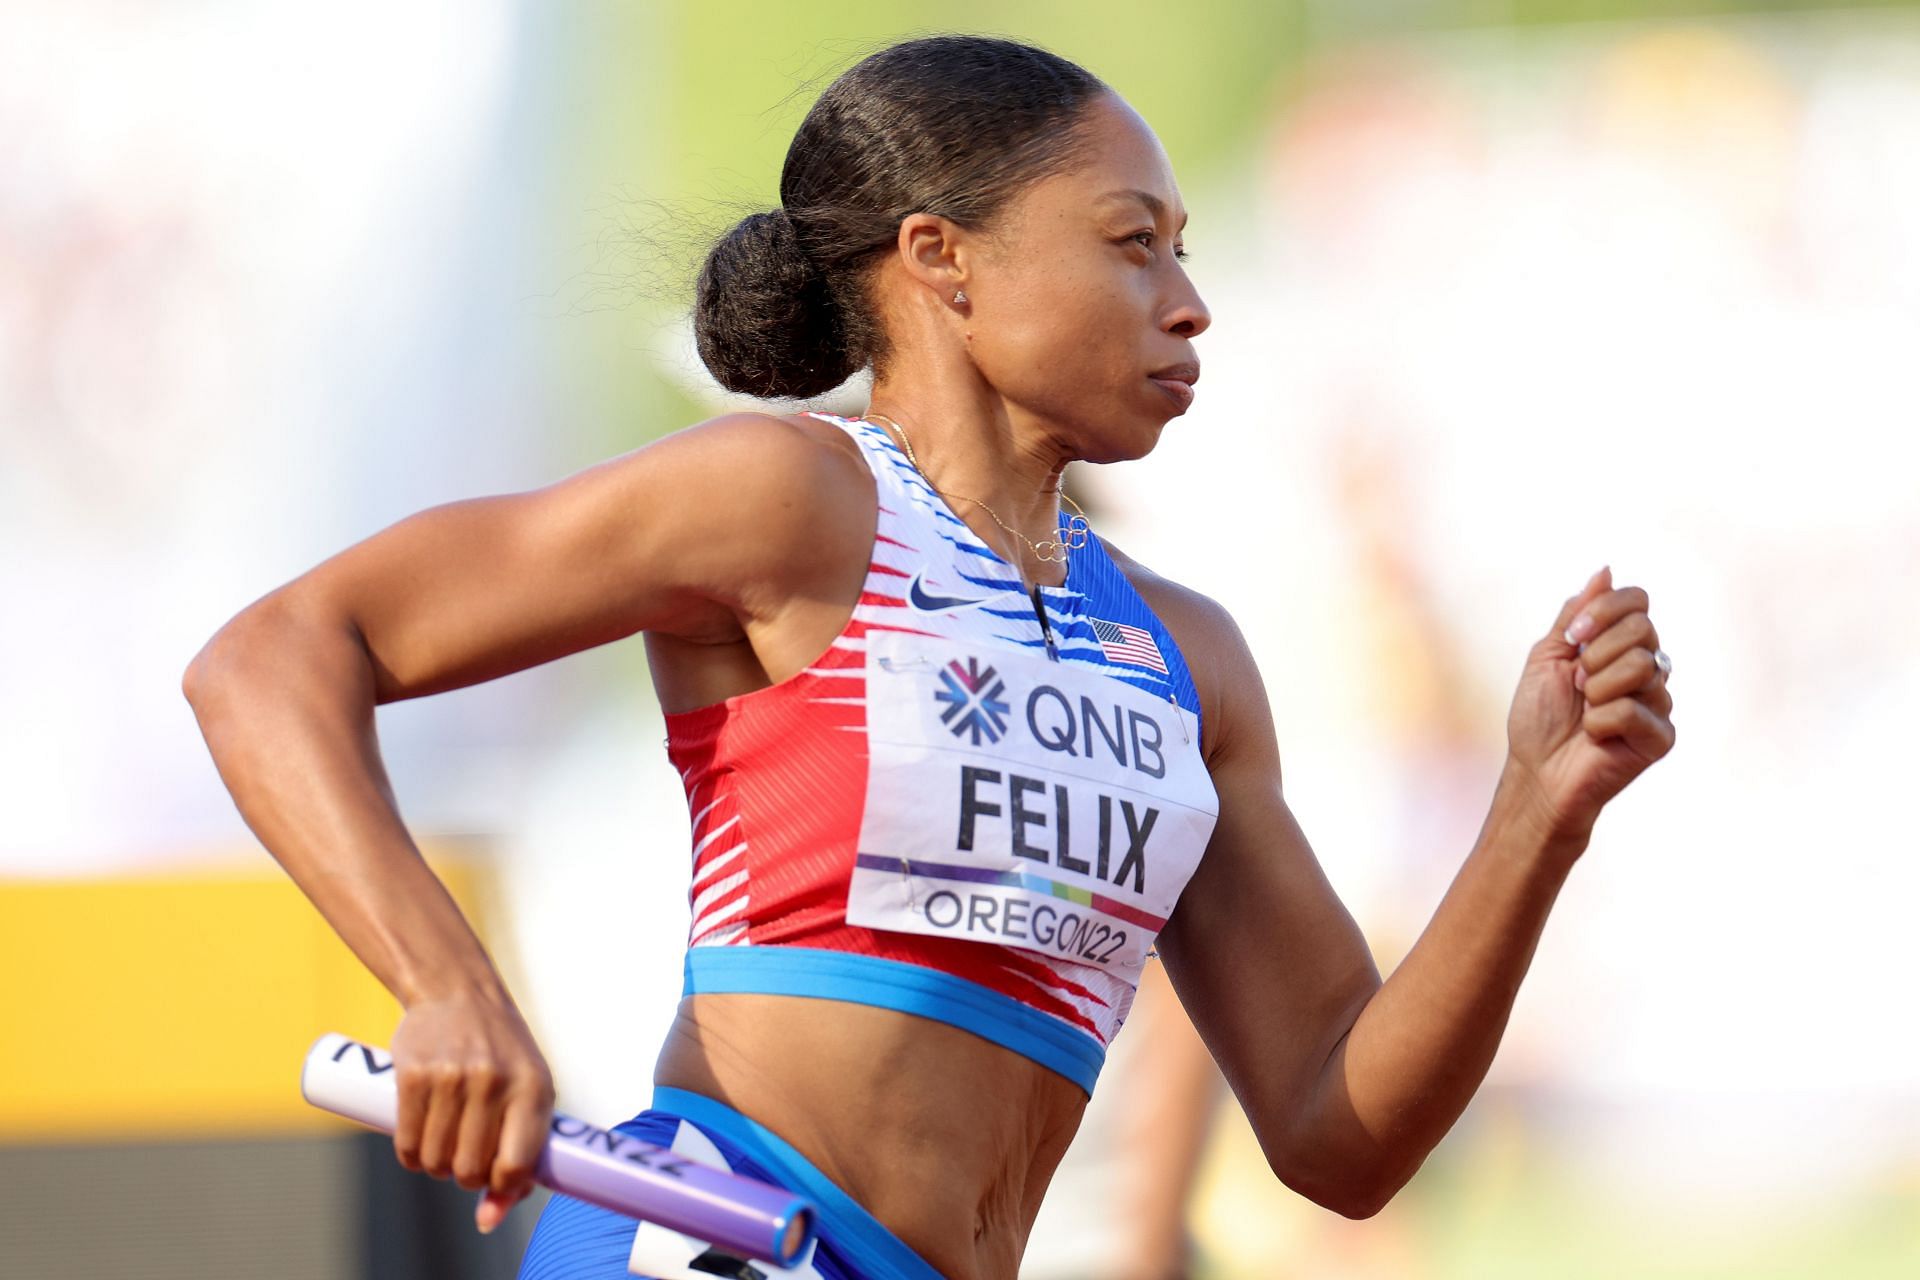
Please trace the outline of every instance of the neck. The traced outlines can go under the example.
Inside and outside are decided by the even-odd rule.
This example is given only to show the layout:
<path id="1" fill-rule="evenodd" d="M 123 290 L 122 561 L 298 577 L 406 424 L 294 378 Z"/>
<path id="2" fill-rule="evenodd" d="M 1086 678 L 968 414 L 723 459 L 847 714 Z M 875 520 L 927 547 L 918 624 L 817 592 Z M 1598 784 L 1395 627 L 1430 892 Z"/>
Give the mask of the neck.
<path id="1" fill-rule="evenodd" d="M 947 498 L 954 513 L 1019 569 L 1027 580 L 1056 585 L 1065 575 L 1064 563 L 1038 560 L 1028 545 L 995 521 L 994 517 L 1038 544 L 1056 538 L 1061 521 L 1060 481 L 1070 455 L 1060 448 L 1044 428 L 1001 405 L 959 411 L 932 407 L 940 401 L 876 383 L 866 414 L 905 447 L 929 484 Z"/>

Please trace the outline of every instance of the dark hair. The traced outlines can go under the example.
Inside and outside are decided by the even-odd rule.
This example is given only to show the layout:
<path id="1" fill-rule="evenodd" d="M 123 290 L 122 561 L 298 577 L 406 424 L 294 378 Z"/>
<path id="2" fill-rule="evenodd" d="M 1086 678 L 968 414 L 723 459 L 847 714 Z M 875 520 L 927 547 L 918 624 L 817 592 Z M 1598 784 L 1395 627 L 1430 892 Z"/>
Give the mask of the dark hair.
<path id="1" fill-rule="evenodd" d="M 832 389 L 869 363 L 879 369 L 888 351 L 866 285 L 874 261 L 895 244 L 901 219 L 915 212 L 934 213 L 969 228 L 985 228 L 1013 195 L 1030 182 L 1070 168 L 1082 147 L 1081 112 L 1108 87 L 1085 69 L 1044 49 L 1002 38 L 944 34 L 904 41 L 868 56 L 839 76 L 811 107 L 789 147 L 779 184 L 782 208 L 746 217 L 712 247 L 698 276 L 694 320 L 699 356 L 719 383 L 730 390 L 767 398 L 808 398 Z"/>

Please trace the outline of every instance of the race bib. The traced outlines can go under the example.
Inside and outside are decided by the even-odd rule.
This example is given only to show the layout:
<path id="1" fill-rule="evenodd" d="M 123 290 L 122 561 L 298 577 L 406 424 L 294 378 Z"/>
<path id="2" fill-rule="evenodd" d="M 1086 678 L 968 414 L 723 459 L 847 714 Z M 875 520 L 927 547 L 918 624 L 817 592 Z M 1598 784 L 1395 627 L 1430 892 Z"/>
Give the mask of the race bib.
<path id="1" fill-rule="evenodd" d="M 1201 857 L 1216 820 L 1217 797 L 1199 750 L 1197 718 L 1174 703 L 1093 668 L 1002 645 L 877 630 L 866 635 L 869 764 L 864 812 L 848 899 L 847 922 L 867 927 L 1008 945 L 1098 967 L 1137 982 L 1146 954 Z"/>

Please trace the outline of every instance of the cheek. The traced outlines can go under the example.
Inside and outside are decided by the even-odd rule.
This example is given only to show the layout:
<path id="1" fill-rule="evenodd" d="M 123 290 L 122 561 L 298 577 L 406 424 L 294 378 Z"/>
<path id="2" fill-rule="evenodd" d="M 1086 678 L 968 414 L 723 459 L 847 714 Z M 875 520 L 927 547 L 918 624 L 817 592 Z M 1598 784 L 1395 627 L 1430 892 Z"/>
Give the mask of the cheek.
<path id="1" fill-rule="evenodd" d="M 1135 302 L 1111 281 L 1092 272 L 1055 271 L 1018 282 L 1019 292 L 1010 294 L 1010 305 L 978 314 L 972 344 L 976 361 L 996 386 L 1010 393 L 1044 384 L 1073 387 L 1082 394 L 1131 372 L 1137 360 L 1140 322 Z"/>

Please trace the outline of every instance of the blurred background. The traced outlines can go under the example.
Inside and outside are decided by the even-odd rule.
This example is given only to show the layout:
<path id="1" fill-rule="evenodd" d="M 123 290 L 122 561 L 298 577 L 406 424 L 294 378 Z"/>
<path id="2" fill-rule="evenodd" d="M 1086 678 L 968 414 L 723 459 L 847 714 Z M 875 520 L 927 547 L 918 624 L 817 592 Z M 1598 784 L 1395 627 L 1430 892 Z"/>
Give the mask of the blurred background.
<path id="1" fill-rule="evenodd" d="M 1186 1249 L 1193 1277 L 1871 1277 L 1920 1275 L 1920 1034 L 1911 939 L 1920 881 L 1911 792 L 1920 681 L 1920 11 L 1904 6 L 1341 0 L 973 4 L 963 27 L 1040 41 L 1106 78 L 1159 130 L 1190 208 L 1190 271 L 1214 312 L 1199 400 L 1148 459 L 1071 476 L 1098 529 L 1144 562 L 1223 601 L 1254 645 L 1278 719 L 1289 801 L 1386 973 L 1415 939 L 1476 836 L 1503 756 L 1506 706 L 1528 647 L 1598 566 L 1647 591 L 1674 670 L 1678 748 L 1611 806 L 1558 903 L 1485 1088 L 1408 1188 L 1373 1220 L 1339 1219 L 1275 1182 L 1232 1100 L 1176 1036 L 1123 1035 L 1029 1248 L 1029 1277 L 1143 1277 L 1150 1248 Z M 345 0 L 327 7 L 0 1 L 0 930 L 0 1273 L 24 1277 L 510 1277 L 536 1206 L 481 1240 L 465 1192 L 397 1170 L 387 1140 L 327 1121 L 298 1098 L 300 1057 L 328 1029 L 386 1042 L 399 1013 L 239 822 L 178 689 L 187 660 L 234 612 L 348 544 L 430 504 L 541 485 L 727 407 L 690 354 L 683 285 L 710 235 L 772 204 L 786 142 L 818 90 L 868 50 L 957 23 L 952 7 L 922 3 L 534 4 L 519 0 Z M 409 824 L 494 951 L 554 1062 L 563 1108 L 610 1124 L 644 1108 L 686 941 L 687 812 L 635 640 L 473 688 L 379 710 L 384 755 Z M 1126 1127 L 1152 1105 L 1191 1116 L 1182 1150 L 1148 1149 Z M 1135 1015 L 1178 1027 L 1163 990 Z M 824 405 L 859 412 L 858 385 Z"/>

